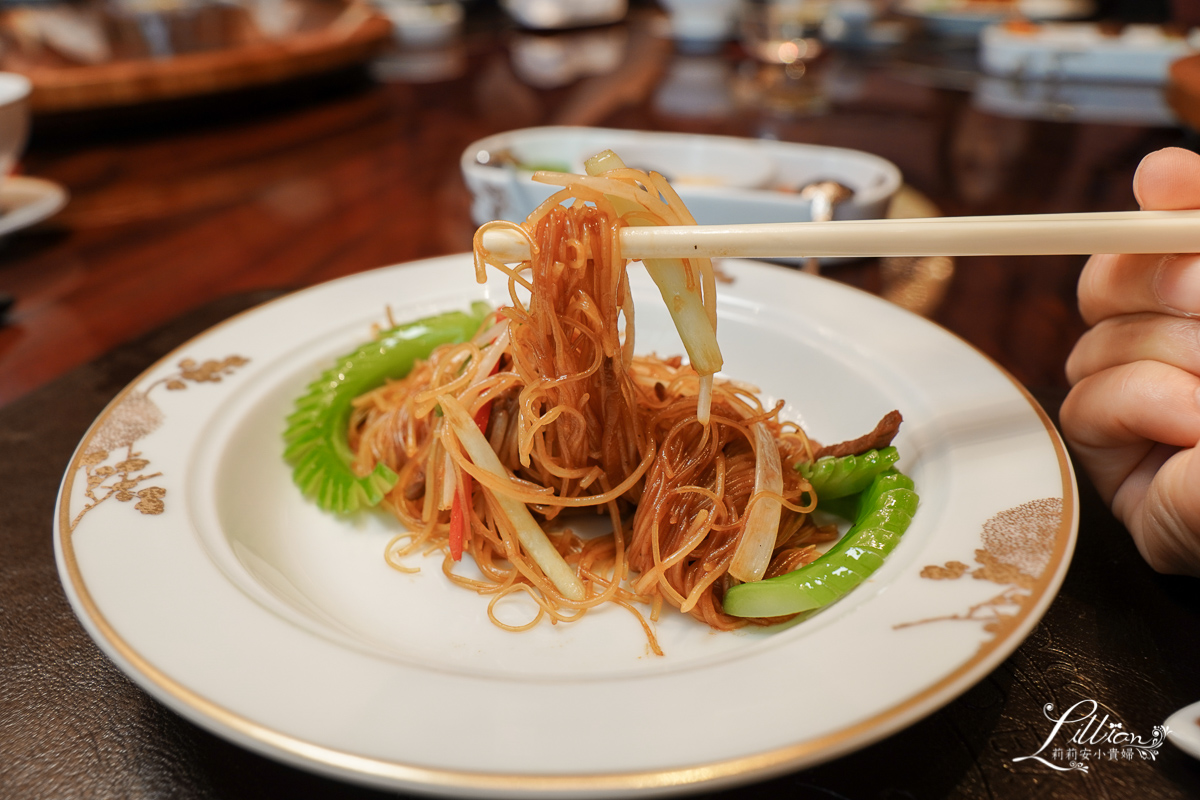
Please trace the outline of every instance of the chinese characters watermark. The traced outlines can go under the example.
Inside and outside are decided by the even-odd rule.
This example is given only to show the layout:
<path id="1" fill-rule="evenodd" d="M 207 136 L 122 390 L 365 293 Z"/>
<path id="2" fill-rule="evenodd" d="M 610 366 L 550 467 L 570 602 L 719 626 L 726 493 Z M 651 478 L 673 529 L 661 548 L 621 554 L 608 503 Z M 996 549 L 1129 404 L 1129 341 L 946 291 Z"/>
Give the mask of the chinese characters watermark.
<path id="1" fill-rule="evenodd" d="M 1099 706 L 1095 700 L 1080 700 L 1056 717 L 1053 704 L 1044 705 L 1043 714 L 1055 724 L 1039 749 L 1032 754 L 1011 759 L 1014 763 L 1029 760 L 1037 761 L 1057 771 L 1089 771 L 1089 762 L 1102 760 L 1117 761 L 1154 760 L 1169 731 L 1165 725 L 1156 725 L 1147 739 L 1124 729 L 1123 723 L 1111 720 L 1109 715 L 1098 716 Z"/>

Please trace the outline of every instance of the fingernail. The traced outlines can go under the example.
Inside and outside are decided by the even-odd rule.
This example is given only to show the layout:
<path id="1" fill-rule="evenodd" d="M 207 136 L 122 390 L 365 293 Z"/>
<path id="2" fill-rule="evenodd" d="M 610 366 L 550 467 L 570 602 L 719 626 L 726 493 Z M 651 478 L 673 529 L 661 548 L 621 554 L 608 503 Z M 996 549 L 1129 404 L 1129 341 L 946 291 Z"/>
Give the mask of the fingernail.
<path id="1" fill-rule="evenodd" d="M 1193 257 L 1167 256 L 1159 264 L 1154 281 L 1154 289 L 1158 302 L 1168 310 L 1186 316 L 1200 316 L 1200 259 Z"/>

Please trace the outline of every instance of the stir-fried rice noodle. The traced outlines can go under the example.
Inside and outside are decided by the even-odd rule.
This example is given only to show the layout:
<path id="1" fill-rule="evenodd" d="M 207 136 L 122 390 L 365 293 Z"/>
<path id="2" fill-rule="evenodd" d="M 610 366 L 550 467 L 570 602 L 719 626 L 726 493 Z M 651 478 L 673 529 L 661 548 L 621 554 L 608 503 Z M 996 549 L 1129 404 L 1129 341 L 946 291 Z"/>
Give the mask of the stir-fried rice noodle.
<path id="1" fill-rule="evenodd" d="M 400 476 L 386 503 L 406 529 L 387 547 L 387 560 L 398 569 L 411 570 L 415 554 L 443 550 L 443 570 L 452 581 L 492 598 L 488 616 L 501 627 L 520 631 L 544 620 L 571 621 L 600 604 L 615 603 L 630 610 L 641 623 L 654 650 L 659 651 L 650 621 L 658 618 L 664 601 L 722 631 L 755 622 L 723 614 L 720 599 L 734 580 L 728 572 L 754 505 L 772 499 L 780 504 L 779 523 L 765 576 L 785 573 L 818 557 L 814 545 L 837 535 L 814 524 L 809 514 L 815 501 L 809 485 L 791 467 L 814 451 L 800 427 L 778 420 L 782 403 L 764 408 L 751 388 L 717 379 L 713 385 L 709 423 L 699 422 L 696 403 L 702 378 L 679 357 L 633 354 L 633 304 L 617 234 L 632 215 L 617 215 L 611 197 L 637 197 L 642 223 L 691 221 L 673 193 L 665 197 L 660 176 L 622 169 L 600 178 L 575 177 L 520 226 L 500 222 L 530 239 L 532 261 L 508 266 L 482 248 L 483 229 L 475 238 L 478 277 L 491 267 L 507 276 L 510 298 L 468 343 L 440 346 L 406 376 L 357 398 L 348 433 L 358 473 L 366 474 L 381 460 Z M 574 600 L 530 555 L 501 495 L 524 503 L 583 588 Z M 442 404 L 455 401 L 473 418 L 507 475 L 495 475 L 472 459 Z M 755 491 L 758 470 L 755 425 L 763 425 L 782 465 L 782 492 Z M 520 625 L 502 621 L 496 604 L 517 591 L 536 602 L 539 612 Z M 462 516 L 462 551 L 472 558 L 481 575 L 468 578 L 450 555 L 455 502 Z M 571 522 L 582 513 L 606 515 L 612 533 L 587 539 L 573 533 Z M 685 263 L 698 291 L 711 293 L 712 265 Z"/>

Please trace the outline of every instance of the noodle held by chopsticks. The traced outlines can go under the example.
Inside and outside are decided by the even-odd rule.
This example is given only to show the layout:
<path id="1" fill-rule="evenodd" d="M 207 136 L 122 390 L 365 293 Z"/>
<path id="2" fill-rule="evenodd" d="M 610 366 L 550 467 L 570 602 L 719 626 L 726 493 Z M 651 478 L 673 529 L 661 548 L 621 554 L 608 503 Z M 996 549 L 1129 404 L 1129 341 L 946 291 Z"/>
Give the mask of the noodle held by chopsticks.
<path id="1" fill-rule="evenodd" d="M 759 578 L 777 564 L 793 568 L 818 556 L 812 544 L 831 536 L 808 516 L 817 501 L 807 481 L 791 468 L 813 451 L 802 430 L 777 418 L 782 403 L 765 409 L 748 387 L 713 379 L 722 362 L 715 338 L 715 280 L 708 260 L 686 259 L 652 267 L 689 354 L 689 360 L 634 354 L 634 308 L 618 233 L 624 225 L 689 223 L 692 218 L 660 176 L 626 168 L 614 157 L 589 177 L 539 173 L 539 179 L 566 184 L 521 225 L 490 223 L 475 236 L 477 279 L 497 270 L 508 280 L 509 304 L 497 310 L 471 341 L 439 346 L 407 376 L 357 398 L 348 436 L 362 474 L 385 462 L 399 477 L 386 502 L 407 530 L 389 547 L 388 562 L 404 569 L 413 554 L 441 547 L 447 554 L 444 570 L 455 582 L 493 598 L 490 617 L 505 628 L 524 629 L 547 615 L 554 621 L 572 621 L 597 605 L 616 603 L 637 615 L 656 653 L 657 642 L 639 607 L 656 619 L 665 602 L 723 630 L 755 622 L 723 614 L 720 596 L 737 580 L 729 573 L 749 525 L 753 533 L 754 571 Z M 484 232 L 495 225 L 515 228 L 530 241 L 530 261 L 510 265 L 481 247 Z M 536 618 L 518 626 L 497 621 L 493 605 L 514 592 L 524 592 L 538 604 Z M 575 515 L 585 512 L 607 516 L 612 533 L 584 540 L 562 528 Z M 452 567 L 458 547 L 477 564 L 483 579 L 460 577 Z M 462 543 L 450 544 L 452 530 Z"/>

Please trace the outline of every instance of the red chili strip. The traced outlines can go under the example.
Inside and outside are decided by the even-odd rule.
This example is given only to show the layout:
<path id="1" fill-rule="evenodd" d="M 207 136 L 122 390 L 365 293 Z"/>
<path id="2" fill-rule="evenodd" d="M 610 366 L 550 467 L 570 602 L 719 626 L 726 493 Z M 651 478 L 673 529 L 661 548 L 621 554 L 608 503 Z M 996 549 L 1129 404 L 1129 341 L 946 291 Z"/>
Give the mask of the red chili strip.
<path id="1" fill-rule="evenodd" d="M 456 561 L 461 560 L 464 549 L 469 533 L 470 524 L 467 518 L 467 513 L 471 506 L 473 494 L 473 485 L 471 477 L 464 472 L 462 476 L 462 493 L 456 490 L 452 503 L 448 542 L 452 559 Z M 474 420 L 481 432 L 485 433 L 490 417 L 492 401 L 488 401 L 477 410 Z M 490 373 L 495 374 L 499 366 L 498 361 Z M 463 494 L 466 499 L 464 503 Z"/>

